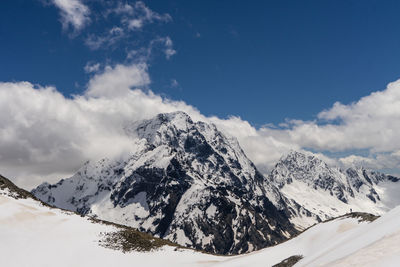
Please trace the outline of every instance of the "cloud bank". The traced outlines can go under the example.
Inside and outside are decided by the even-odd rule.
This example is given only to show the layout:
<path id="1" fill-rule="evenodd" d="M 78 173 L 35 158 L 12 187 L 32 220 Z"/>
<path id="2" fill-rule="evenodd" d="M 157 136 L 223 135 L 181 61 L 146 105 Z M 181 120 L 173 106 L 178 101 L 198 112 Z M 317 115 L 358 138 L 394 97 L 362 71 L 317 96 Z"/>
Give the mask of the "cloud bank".
<path id="1" fill-rule="evenodd" d="M 159 113 L 180 110 L 187 112 L 195 120 L 200 120 L 214 123 L 226 134 L 237 138 L 250 159 L 263 171 L 270 169 L 279 158 L 290 149 L 320 151 L 320 156 L 333 164 L 340 164 L 344 165 L 361 164 L 377 169 L 398 169 L 400 158 L 400 142 L 397 137 L 400 133 L 400 80 L 389 84 L 385 90 L 373 93 L 349 105 L 335 103 L 331 108 L 320 112 L 316 121 L 289 121 L 284 128 L 265 127 L 257 129 L 247 122 L 238 117 L 223 119 L 216 117 L 207 117 L 194 107 L 182 101 L 177 101 L 161 97 L 144 88 L 150 85 L 150 78 L 145 64 L 106 66 L 103 72 L 93 75 L 84 94 L 66 98 L 54 87 L 34 85 L 28 82 L 0 83 L 0 172 L 16 178 L 17 183 L 26 188 L 30 188 L 45 180 L 55 181 L 74 172 L 88 159 L 98 159 L 104 157 L 115 157 L 132 149 L 132 140 L 128 139 L 121 128 L 126 123 L 149 118 Z M 357 151 L 361 149 L 367 151 L 367 155 L 360 156 L 356 153 L 340 158 L 331 158 L 324 156 L 323 152 Z"/>
<path id="2" fill-rule="evenodd" d="M 364 97 L 353 103 L 346 105 L 337 102 L 329 109 L 323 111 L 318 114 L 318 120 L 314 121 L 289 121 L 288 129 L 280 129 L 266 128 L 260 129 L 261 134 L 272 137 L 282 142 L 295 144 L 301 147 L 319 151 L 339 152 L 344 151 L 367 151 L 367 157 L 351 155 L 340 159 L 340 162 L 346 165 L 353 164 L 370 166 L 379 169 L 389 169 L 398 168 L 399 164 L 400 142 L 398 137 L 400 132 L 400 80 L 389 84 L 385 90 L 376 92 Z"/>

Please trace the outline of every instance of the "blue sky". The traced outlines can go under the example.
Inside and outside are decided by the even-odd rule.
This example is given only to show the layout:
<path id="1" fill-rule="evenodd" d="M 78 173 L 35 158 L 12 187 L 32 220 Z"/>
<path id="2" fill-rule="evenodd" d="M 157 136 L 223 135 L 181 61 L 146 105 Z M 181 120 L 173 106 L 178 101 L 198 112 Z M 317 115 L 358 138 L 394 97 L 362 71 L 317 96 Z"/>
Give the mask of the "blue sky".
<path id="1" fill-rule="evenodd" d="M 374 91 L 384 89 L 386 84 L 400 77 L 400 19 L 398 13 L 400 6 L 399 1 L 192 1 L 144 1 L 147 6 L 160 14 L 169 14 L 172 20 L 167 23 L 154 23 L 111 48 L 92 50 L 83 42 L 90 33 L 102 31 L 114 23 L 112 19 L 92 22 L 77 34 L 72 33 L 73 29 L 63 30 L 58 9 L 53 4 L 44 5 L 42 0 L 15 0 L 0 2 L 0 81 L 22 81 L 26 80 L 44 85 L 55 85 L 65 96 L 82 93 L 91 75 L 83 71 L 87 62 L 110 62 L 116 64 L 124 61 L 127 49 L 144 45 L 157 36 L 170 36 L 177 53 L 169 59 L 155 53 L 151 60 L 149 71 L 152 82 L 148 87 L 155 92 L 176 100 L 182 100 L 198 108 L 203 114 L 224 117 L 235 114 L 257 126 L 269 123 L 280 123 L 286 118 L 309 120 L 314 118 L 322 110 L 328 108 L 335 102 L 350 103 Z M 93 1 L 85 1 L 90 8 L 99 10 L 104 7 Z M 180 86 L 172 86 L 172 80 L 176 80 Z"/>
<path id="2" fill-rule="evenodd" d="M 263 173 L 267 173 L 280 157 L 291 150 L 313 153 L 331 165 L 340 167 L 359 166 L 400 175 L 400 30 L 399 1 L 178 1 L 35 0 L 0 1 L 0 174 L 15 178 L 16 183 L 28 189 L 44 181 L 55 181 L 73 174 L 85 161 L 108 157 L 117 157 L 136 148 L 123 130 L 124 125 L 133 121 L 150 118 L 159 113 L 180 110 L 187 112 L 193 119 L 214 123 L 223 133 L 237 138 L 244 151 Z"/>

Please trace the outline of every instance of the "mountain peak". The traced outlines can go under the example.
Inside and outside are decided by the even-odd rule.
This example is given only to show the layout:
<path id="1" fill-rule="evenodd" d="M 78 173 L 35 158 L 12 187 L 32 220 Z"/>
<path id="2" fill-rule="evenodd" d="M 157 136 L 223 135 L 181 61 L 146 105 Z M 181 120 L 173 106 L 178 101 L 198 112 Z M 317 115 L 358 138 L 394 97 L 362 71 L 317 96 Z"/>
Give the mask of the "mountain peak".
<path id="1" fill-rule="evenodd" d="M 149 119 L 134 122 L 129 124 L 124 127 L 125 132 L 130 136 L 141 139 L 146 139 L 150 143 L 157 145 L 161 144 L 163 141 L 168 140 L 175 139 L 182 132 L 188 132 L 189 129 L 193 127 L 194 124 L 192 120 L 189 115 L 184 112 L 180 111 L 168 113 L 161 113 Z"/>
<path id="2" fill-rule="evenodd" d="M 205 122 L 195 122 L 184 112 L 161 113 L 150 119 L 130 124 L 124 129 L 133 139 L 138 138 L 145 149 L 138 149 L 123 162 L 109 161 L 105 164 L 95 164 L 92 168 L 95 172 L 84 170 L 54 185 L 45 184 L 32 191 L 37 197 L 51 204 L 85 214 L 89 214 L 118 223 L 122 223 L 190 247 L 204 249 L 210 252 L 226 254 L 235 254 L 262 248 L 284 240 L 297 232 L 286 214 L 280 210 L 271 202 L 281 198 L 276 190 L 264 187 L 264 179 L 250 160 L 245 155 L 238 143 L 228 138 L 213 125 Z"/>
<path id="3" fill-rule="evenodd" d="M 313 155 L 300 152 L 293 150 L 292 149 L 289 153 L 281 157 L 281 158 L 277 163 L 275 168 L 285 166 L 288 170 L 292 171 L 298 169 L 305 169 L 303 168 L 310 169 L 325 169 L 329 168 L 327 164 L 325 162 Z"/>
<path id="4" fill-rule="evenodd" d="M 156 121 L 162 124 L 170 123 L 174 125 L 178 128 L 183 128 L 188 124 L 193 124 L 193 122 L 190 116 L 186 113 L 182 111 L 174 111 L 176 112 L 165 113 L 161 113 L 155 116 L 154 118 L 150 119 L 150 121 Z"/>
<path id="5" fill-rule="evenodd" d="M 280 160 L 297 159 L 312 160 L 316 159 L 319 160 L 318 158 L 313 155 L 309 153 L 300 152 L 295 150 L 291 149 L 288 153 L 282 156 Z"/>

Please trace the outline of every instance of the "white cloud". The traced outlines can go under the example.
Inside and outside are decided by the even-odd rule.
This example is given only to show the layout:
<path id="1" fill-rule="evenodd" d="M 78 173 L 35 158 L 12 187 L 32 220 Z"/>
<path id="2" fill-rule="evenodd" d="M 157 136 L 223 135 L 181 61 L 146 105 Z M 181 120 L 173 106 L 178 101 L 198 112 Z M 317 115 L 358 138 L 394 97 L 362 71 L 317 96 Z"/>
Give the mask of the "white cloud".
<path id="1" fill-rule="evenodd" d="M 348 155 L 350 156 L 343 157 L 338 160 L 345 166 L 363 166 L 374 169 L 381 169 L 386 168 L 382 165 L 378 163 L 376 159 L 372 158 L 365 157 L 356 155 Z"/>
<path id="2" fill-rule="evenodd" d="M 107 49 L 121 43 L 124 39 L 126 42 L 127 50 L 132 50 L 132 46 L 136 43 L 129 39 L 135 32 L 143 29 L 146 25 L 157 22 L 168 22 L 172 20 L 172 17 L 168 14 L 160 14 L 152 10 L 139 0 L 133 4 L 117 2 L 116 3 L 110 2 L 111 6 L 105 11 L 104 16 L 98 16 L 106 20 L 105 22 L 113 21 L 115 25 L 102 32 L 91 33 L 87 35 L 85 43 L 91 50 L 103 49 Z M 164 38 L 165 48 L 166 46 L 165 53 L 168 59 L 177 52 L 172 47 L 172 41 L 168 36 Z"/>
<path id="3" fill-rule="evenodd" d="M 118 2 L 116 7 L 108 11 L 108 13 L 112 13 L 113 12 L 120 15 L 123 14 L 127 14 L 132 15 L 134 11 L 134 7 L 127 3 L 124 4 L 120 2 Z"/>
<path id="4" fill-rule="evenodd" d="M 150 82 L 150 78 L 147 71 L 147 65 L 143 63 L 141 64 L 123 65 L 119 64 L 113 67 L 107 66 L 103 72 L 99 74 L 94 75 L 88 84 L 88 88 L 85 94 L 91 97 L 112 97 L 121 96 L 129 93 L 131 89 L 139 87 L 147 86 Z"/>
<path id="5" fill-rule="evenodd" d="M 152 10 L 148 7 L 141 1 L 137 1 L 134 5 L 124 4 L 126 5 L 119 5 L 114 9 L 116 13 L 121 14 L 126 14 L 129 16 L 124 17 L 123 20 L 130 30 L 138 30 L 142 29 L 144 25 L 156 22 L 168 22 L 172 20 L 172 17 L 168 14 L 160 14 Z"/>
<path id="6" fill-rule="evenodd" d="M 52 0 L 52 3 L 60 10 L 61 20 L 64 30 L 71 26 L 76 30 L 80 30 L 86 26 L 90 21 L 90 17 L 89 19 L 90 12 L 89 8 L 85 5 L 79 0 Z"/>
<path id="7" fill-rule="evenodd" d="M 54 182 L 73 173 L 88 159 L 94 160 L 104 157 L 114 157 L 134 149 L 131 142 L 123 131 L 122 125 L 129 122 L 151 117 L 160 112 L 169 112 L 180 110 L 193 114 L 194 118 L 203 118 L 197 110 L 183 102 L 166 99 L 154 94 L 150 91 L 146 92 L 134 88 L 148 85 L 150 81 L 146 64 L 107 66 L 103 72 L 95 74 L 89 82 L 86 94 L 66 98 L 53 87 L 45 87 L 34 85 L 28 82 L 0 83 L 0 173 L 8 176 L 25 188 L 31 188 L 44 181 Z"/>
<path id="8" fill-rule="evenodd" d="M 298 147 L 308 149 L 315 151 L 340 152 L 346 152 L 349 156 L 338 158 L 336 162 L 345 166 L 360 165 L 375 169 L 399 169 L 400 163 L 400 157 L 396 154 L 400 149 L 400 140 L 398 137 L 400 133 L 400 80 L 389 84 L 385 90 L 372 93 L 351 104 L 347 105 L 339 103 L 335 103 L 332 108 L 325 110 L 318 114 L 318 119 L 314 121 L 288 120 L 282 129 L 267 126 L 259 130 L 259 134 L 265 138 L 273 138 L 276 142 L 280 142 L 291 147 Z M 357 151 L 367 152 L 367 156 L 362 156 L 358 155 Z"/>
<path id="9" fill-rule="evenodd" d="M 164 38 L 165 49 L 164 52 L 166 56 L 167 60 L 168 59 L 172 56 L 176 54 L 176 50 L 173 49 L 173 43 L 170 37 L 166 36 L 168 37 Z"/>
<path id="10" fill-rule="evenodd" d="M 147 57 L 149 58 L 155 46 L 161 49 L 165 55 L 166 59 L 169 59 L 178 52 L 173 48 L 173 43 L 170 37 L 168 36 L 164 37 L 160 37 L 152 40 L 147 50 Z"/>
<path id="11" fill-rule="evenodd" d="M 121 40 L 126 37 L 125 31 L 121 27 L 115 26 L 109 30 L 105 33 L 103 35 L 89 34 L 85 40 L 85 43 L 90 49 L 95 50 L 102 48 L 108 48 L 116 44 Z"/>
<path id="12" fill-rule="evenodd" d="M 84 69 L 86 73 L 95 73 L 99 71 L 101 66 L 100 63 L 97 63 L 89 62 L 85 65 Z"/>
<path id="13" fill-rule="evenodd" d="M 177 53 L 175 49 L 173 47 L 173 43 L 170 37 L 166 36 L 167 37 L 159 37 L 154 39 L 150 41 L 148 47 L 142 47 L 138 49 L 134 50 L 136 49 L 130 50 L 127 54 L 127 59 L 132 60 L 136 62 L 149 62 L 152 57 L 154 50 L 158 50 L 162 51 L 165 56 L 167 60 Z"/>
<path id="14" fill-rule="evenodd" d="M 130 30 L 134 31 L 141 30 L 145 25 L 157 22 L 161 22 L 166 23 L 172 21 L 172 17 L 168 13 L 160 14 L 154 11 L 147 6 L 142 1 L 138 1 L 132 4 L 117 2 L 114 6 L 108 9 L 105 13 L 106 17 L 113 15 L 117 15 L 120 20 L 124 26 Z"/>
<path id="15" fill-rule="evenodd" d="M 400 130 L 400 80 L 389 84 L 386 90 L 373 93 L 368 96 L 362 98 L 357 102 L 346 105 L 339 103 L 335 103 L 332 108 L 324 111 L 318 114 L 319 121 L 292 121 L 289 129 L 282 130 L 265 128 L 265 134 L 274 136 L 282 141 L 298 144 L 302 146 L 319 150 L 338 151 L 361 149 L 368 149 L 372 152 L 388 152 L 400 149 L 400 143 L 398 137 Z"/>
<path id="16" fill-rule="evenodd" d="M 128 28 L 132 30 L 136 29 L 140 29 L 142 28 L 144 23 L 143 24 L 143 20 L 139 19 L 132 19 L 128 21 Z"/>
<path id="17" fill-rule="evenodd" d="M 0 83 L 0 173 L 12 177 L 20 185 L 26 188 L 30 188 L 45 180 L 56 181 L 64 175 L 69 175 L 82 165 L 88 159 L 97 159 L 105 156 L 114 157 L 133 149 L 131 140 L 127 138 L 123 132 L 122 125 L 127 122 L 150 117 L 160 112 L 168 112 L 176 110 L 184 110 L 190 113 L 197 113 L 194 109 L 182 102 L 166 100 L 150 92 L 146 93 L 140 90 L 134 90 L 126 91 L 124 96 L 110 98 L 96 94 L 96 98 L 89 95 L 66 98 L 52 87 L 44 87 L 36 86 L 28 82 L 20 82 L 18 83 Z M 110 73 L 118 71 L 121 67 L 116 67 L 105 73 L 104 79 L 100 76 L 95 76 L 95 81 L 106 81 L 111 85 L 115 80 L 109 78 Z M 124 86 L 129 86 L 138 82 L 129 81 Z M 104 93 L 101 88 L 98 93 Z M 92 86 L 98 84 L 93 81 Z"/>
<path id="18" fill-rule="evenodd" d="M 85 42 L 84 42 L 90 49 L 95 50 L 96 50 L 103 47 L 108 47 L 108 39 L 109 41 L 108 36 L 100 36 L 92 34 L 90 34 L 85 40 Z M 105 45 L 106 43 L 107 45 Z"/>
<path id="19" fill-rule="evenodd" d="M 350 167 L 348 166 L 356 166 L 360 167 L 361 166 L 370 169 L 389 171 L 392 174 L 396 175 L 400 175 L 400 151 L 396 151 L 388 153 L 382 153 L 372 154 L 368 156 L 351 155 L 337 159 L 342 166 Z"/>
<path id="20" fill-rule="evenodd" d="M 228 135 L 235 136 L 251 160 L 264 172 L 271 168 L 280 157 L 291 149 L 300 150 L 312 149 L 320 157 L 332 164 L 353 165 L 363 165 L 378 169 L 400 169 L 400 139 L 396 138 L 400 133 L 400 93 L 400 81 L 390 84 L 386 90 L 369 95 L 350 105 L 336 104 L 330 109 L 320 112 L 318 121 L 288 121 L 285 129 L 271 127 L 255 128 L 239 117 L 220 118 L 203 116 L 197 109 L 181 101 L 175 101 L 161 97 L 149 91 L 146 92 L 136 88 L 148 87 L 150 80 L 146 64 L 136 64 L 124 65 L 106 66 L 103 72 L 95 74 L 89 82 L 84 95 L 66 98 L 53 87 L 40 87 L 27 82 L 13 83 L 0 83 L 0 173 L 16 177 L 19 184 L 27 188 L 31 187 L 44 180 L 54 181 L 75 171 L 86 159 L 94 159 L 106 156 L 112 157 L 132 149 L 132 143 L 122 131 L 122 125 L 128 122 L 149 118 L 159 113 L 181 110 L 191 115 L 193 119 L 211 122 Z M 363 157 L 354 153 L 342 158 L 330 158 L 321 153 L 325 151 L 356 151 L 364 149 Z"/>

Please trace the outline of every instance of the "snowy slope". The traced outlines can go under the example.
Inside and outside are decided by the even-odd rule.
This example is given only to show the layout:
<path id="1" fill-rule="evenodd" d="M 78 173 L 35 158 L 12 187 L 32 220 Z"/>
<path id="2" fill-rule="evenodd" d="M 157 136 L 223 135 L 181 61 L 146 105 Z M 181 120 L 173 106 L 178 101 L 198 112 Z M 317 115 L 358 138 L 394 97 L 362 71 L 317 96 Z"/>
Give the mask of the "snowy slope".
<path id="1" fill-rule="evenodd" d="M 293 255 L 301 255 L 305 257 L 295 266 L 396 266 L 400 257 L 400 208 L 395 209 L 374 222 L 370 223 L 358 223 L 358 219 L 350 218 L 337 219 L 330 222 L 318 224 L 297 237 L 279 245 L 241 256 L 227 257 L 209 255 L 187 250 L 181 250 L 175 251 L 173 247 L 165 246 L 158 250 L 150 252 L 136 252 L 124 253 L 99 246 L 98 242 L 101 238 L 101 233 L 116 231 L 114 227 L 95 223 L 74 214 L 46 207 L 31 199 L 16 199 L 4 195 L 9 192 L 0 191 L 0 239 L 0 255 L 4 266 L 16 266 L 20 267 L 29 266 L 127 266 L 137 265 L 158 266 L 271 266 Z"/>
<path id="2" fill-rule="evenodd" d="M 99 245 L 105 233 L 112 233 L 118 231 L 116 227 L 93 222 L 76 214 L 44 206 L 32 198 L 15 198 L 16 194 L 7 189 L 0 189 L 0 250 L 1 266 L 14 267 L 36 267 L 89 266 L 132 266 L 133 262 L 135 266 L 165 266 L 166 261 L 171 266 L 203 266 L 202 261 L 211 261 L 216 257 L 188 250 L 181 249 L 177 251 L 171 246 L 165 246 L 150 252 L 132 252 L 128 253 L 103 247 Z"/>
<path id="3" fill-rule="evenodd" d="M 393 266 L 397 266 L 400 258 L 400 207 L 397 207 L 380 218 L 370 223 L 364 222 L 360 222 L 355 218 L 344 217 L 316 225 L 295 238 L 274 247 L 267 248 L 262 250 L 245 255 L 231 258 L 225 261 L 215 265 L 218 266 L 271 266 L 293 255 L 300 255 L 304 257 L 294 266 Z"/>
<path id="4" fill-rule="evenodd" d="M 285 209 L 285 205 L 278 190 L 263 177 L 241 149 L 236 139 L 226 137 L 214 125 L 201 122 L 193 122 L 189 116 L 181 111 L 172 113 L 160 114 L 152 119 L 133 123 L 125 127 L 125 131 L 135 144 L 135 151 L 123 159 L 117 160 L 104 159 L 96 163 L 87 163 L 72 177 L 61 181 L 54 185 L 44 183 L 31 192 L 48 204 L 85 214 L 94 215 L 101 219 L 127 225 L 186 246 L 223 254 L 235 254 L 251 251 L 281 242 L 297 232 L 288 219 Z"/>
<path id="5" fill-rule="evenodd" d="M 400 182 L 398 178 L 380 173 L 360 168 L 350 168 L 344 171 L 338 168 L 330 167 L 324 162 L 314 156 L 292 151 L 278 162 L 268 178 L 270 182 L 278 187 L 291 211 L 291 221 L 300 228 L 305 228 L 317 222 L 342 215 L 351 212 L 366 212 L 374 214 L 383 214 L 389 210 L 400 204 L 399 191 L 400 193 Z"/>
<path id="6" fill-rule="evenodd" d="M 294 266 L 397 266 L 400 258 L 400 206 L 372 222 L 359 221 L 359 218 L 347 216 L 318 224 L 292 239 L 275 246 L 258 251 L 238 256 L 215 256 L 185 249 L 176 249 L 171 246 L 166 246 L 147 252 L 141 252 L 133 251 L 125 253 L 119 250 L 110 249 L 99 245 L 105 233 L 113 233 L 119 230 L 116 226 L 96 223 L 70 212 L 48 207 L 29 197 L 22 197 L 16 192 L 2 186 L 0 177 L 0 256 L 2 266 L 34 267 L 59 266 L 100 266 L 207 266 L 272 266 L 294 255 L 300 255 L 304 257 Z"/>

